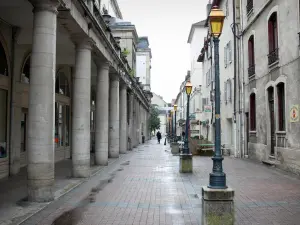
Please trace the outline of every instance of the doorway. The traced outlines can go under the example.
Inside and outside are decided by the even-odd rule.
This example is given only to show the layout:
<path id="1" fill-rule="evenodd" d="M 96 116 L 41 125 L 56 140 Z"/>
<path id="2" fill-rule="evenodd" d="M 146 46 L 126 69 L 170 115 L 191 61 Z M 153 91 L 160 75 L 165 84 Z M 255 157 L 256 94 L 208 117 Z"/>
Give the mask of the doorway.
<path id="1" fill-rule="evenodd" d="M 270 132 L 271 144 L 270 155 L 273 156 L 274 156 L 275 152 L 275 144 L 276 140 L 275 131 L 275 123 L 274 106 L 274 89 L 273 87 L 269 87 L 268 90 L 268 100 L 269 106 L 270 124 Z"/>

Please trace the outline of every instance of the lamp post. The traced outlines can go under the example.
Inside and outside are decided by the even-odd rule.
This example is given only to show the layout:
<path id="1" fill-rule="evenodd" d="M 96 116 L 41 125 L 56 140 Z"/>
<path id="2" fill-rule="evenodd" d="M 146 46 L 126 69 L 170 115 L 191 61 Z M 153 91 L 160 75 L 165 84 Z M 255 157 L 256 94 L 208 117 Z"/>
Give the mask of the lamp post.
<path id="1" fill-rule="evenodd" d="M 223 25 L 225 16 L 222 10 L 215 5 L 211 10 L 209 17 L 210 26 L 211 30 L 211 35 L 213 36 L 214 48 L 215 73 L 215 152 L 212 158 L 213 162 L 213 168 L 209 178 L 209 183 L 208 187 L 212 189 L 227 189 L 226 180 L 226 175 L 223 171 L 222 165 L 223 157 L 221 151 L 221 136 L 220 101 L 220 82 L 219 59 L 219 38 L 222 32 Z"/>
<path id="2" fill-rule="evenodd" d="M 171 118 L 169 113 L 168 117 L 169 127 L 169 133 L 168 131 L 169 135 L 168 134 L 169 137 L 168 139 L 170 143 L 171 131 Z"/>
<path id="3" fill-rule="evenodd" d="M 177 131 L 176 133 L 177 125 L 176 117 L 177 111 L 177 105 L 176 104 L 172 107 L 174 107 L 174 111 L 175 115 L 174 114 L 175 118 L 175 122 L 174 120 L 175 123 L 174 132 L 175 141 L 177 141 Z"/>
<path id="4" fill-rule="evenodd" d="M 187 102 L 187 107 L 185 130 L 185 136 L 183 152 L 185 154 L 190 154 L 189 150 L 188 141 L 188 137 L 189 121 L 189 105 L 190 95 L 192 91 L 192 85 L 189 80 L 188 83 L 187 81 L 185 88 L 186 86 Z"/>
<path id="5" fill-rule="evenodd" d="M 173 142 L 174 136 L 174 127 L 173 122 L 174 124 L 173 117 L 173 110 L 171 110 L 171 130 L 172 128 L 171 137 L 171 142 Z"/>

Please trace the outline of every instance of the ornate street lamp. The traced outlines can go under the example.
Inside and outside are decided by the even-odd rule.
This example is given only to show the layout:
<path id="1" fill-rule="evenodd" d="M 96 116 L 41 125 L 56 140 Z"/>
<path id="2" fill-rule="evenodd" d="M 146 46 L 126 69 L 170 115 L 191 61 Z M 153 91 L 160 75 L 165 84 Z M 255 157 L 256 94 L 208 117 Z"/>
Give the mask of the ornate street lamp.
<path id="1" fill-rule="evenodd" d="M 226 175 L 223 171 L 222 165 L 223 157 L 221 151 L 221 132 L 220 109 L 220 82 L 219 59 L 219 38 L 222 32 L 223 25 L 225 16 L 222 10 L 215 6 L 211 9 L 211 12 L 209 16 L 209 20 L 210 24 L 211 34 L 213 38 L 214 46 L 215 75 L 215 150 L 214 155 L 212 158 L 213 162 L 213 166 L 212 173 L 210 173 L 209 183 L 208 187 L 212 189 L 227 189 L 226 182 Z"/>
<path id="2" fill-rule="evenodd" d="M 193 170 L 192 155 L 190 152 L 188 143 L 189 139 L 188 141 L 189 117 L 189 105 L 190 97 L 192 90 L 192 85 L 190 81 L 187 81 L 185 87 L 186 92 L 187 96 L 187 110 L 186 115 L 185 134 L 183 150 L 183 154 L 180 154 L 180 167 L 179 171 L 182 173 L 191 173 Z"/>
<path id="3" fill-rule="evenodd" d="M 175 141 L 177 141 L 177 131 L 176 133 L 177 125 L 176 117 L 177 111 L 177 105 L 176 104 L 172 107 L 174 107 L 175 117 L 175 127 L 174 131 Z"/>
<path id="4" fill-rule="evenodd" d="M 185 154 L 190 154 L 189 150 L 188 141 L 188 137 L 189 121 L 189 107 L 190 95 L 192 91 L 192 85 L 190 81 L 187 81 L 185 88 L 186 88 L 187 100 L 187 107 L 185 130 L 185 136 L 183 152 Z"/>

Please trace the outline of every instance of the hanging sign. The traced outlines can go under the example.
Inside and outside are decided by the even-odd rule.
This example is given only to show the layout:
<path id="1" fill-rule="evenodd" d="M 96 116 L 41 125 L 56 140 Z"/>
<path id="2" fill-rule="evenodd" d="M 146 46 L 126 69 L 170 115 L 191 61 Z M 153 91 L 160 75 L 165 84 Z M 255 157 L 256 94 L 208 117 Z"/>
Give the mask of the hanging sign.
<path id="1" fill-rule="evenodd" d="M 299 105 L 293 105 L 290 110 L 290 121 L 291 123 L 298 122 L 299 122 Z"/>

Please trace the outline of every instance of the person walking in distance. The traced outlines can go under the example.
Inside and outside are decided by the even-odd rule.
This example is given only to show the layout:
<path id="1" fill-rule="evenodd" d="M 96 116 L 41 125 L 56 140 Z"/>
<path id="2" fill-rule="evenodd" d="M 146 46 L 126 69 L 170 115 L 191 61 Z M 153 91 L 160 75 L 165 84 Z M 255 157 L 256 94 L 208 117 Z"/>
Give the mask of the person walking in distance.
<path id="1" fill-rule="evenodd" d="M 156 135 L 158 140 L 159 145 L 160 143 L 160 141 L 162 137 L 160 131 L 158 131 Z"/>

